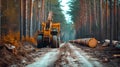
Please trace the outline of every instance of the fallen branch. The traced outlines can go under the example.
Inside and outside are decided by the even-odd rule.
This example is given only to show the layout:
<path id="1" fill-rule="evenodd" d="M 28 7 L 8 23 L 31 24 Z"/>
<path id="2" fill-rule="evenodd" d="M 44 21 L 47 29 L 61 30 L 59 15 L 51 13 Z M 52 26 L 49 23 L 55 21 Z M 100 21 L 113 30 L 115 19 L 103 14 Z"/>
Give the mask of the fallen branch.
<path id="1" fill-rule="evenodd" d="M 10 44 L 6 44 L 4 45 L 8 48 L 7 49 L 11 50 L 13 54 L 17 55 L 17 51 L 15 46 Z"/>

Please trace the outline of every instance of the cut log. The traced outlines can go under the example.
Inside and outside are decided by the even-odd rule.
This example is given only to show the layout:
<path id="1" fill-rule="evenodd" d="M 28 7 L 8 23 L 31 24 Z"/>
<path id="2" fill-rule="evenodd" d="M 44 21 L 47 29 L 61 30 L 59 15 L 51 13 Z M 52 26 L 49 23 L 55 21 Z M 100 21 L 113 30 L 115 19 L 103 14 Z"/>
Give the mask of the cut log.
<path id="1" fill-rule="evenodd" d="M 120 57 L 120 54 L 114 54 L 113 57 Z"/>
<path id="2" fill-rule="evenodd" d="M 94 38 L 82 38 L 84 39 L 79 39 L 70 41 L 68 42 L 74 43 L 83 44 L 93 48 L 97 46 L 98 41 Z"/>
<path id="3" fill-rule="evenodd" d="M 11 50 L 15 48 L 16 47 L 10 44 L 5 44 L 6 47 Z"/>
<path id="4" fill-rule="evenodd" d="M 120 47 L 120 42 L 118 41 L 113 40 L 112 43 L 113 46 L 118 47 L 120 48 L 119 45 Z M 110 40 L 109 39 L 105 39 L 105 41 L 102 46 L 108 46 L 110 44 Z"/>
<path id="5" fill-rule="evenodd" d="M 120 42 L 118 42 L 115 47 L 119 48 L 120 50 Z"/>

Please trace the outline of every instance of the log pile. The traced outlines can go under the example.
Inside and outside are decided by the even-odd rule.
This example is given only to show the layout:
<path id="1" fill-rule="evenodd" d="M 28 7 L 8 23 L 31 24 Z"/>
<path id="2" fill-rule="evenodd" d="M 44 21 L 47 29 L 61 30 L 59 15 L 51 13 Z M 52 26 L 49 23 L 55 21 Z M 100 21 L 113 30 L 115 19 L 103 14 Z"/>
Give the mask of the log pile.
<path id="1" fill-rule="evenodd" d="M 98 41 L 94 38 L 84 38 L 82 39 L 72 40 L 68 42 L 74 43 L 86 45 L 92 48 L 96 47 L 98 43 Z"/>
<path id="2" fill-rule="evenodd" d="M 118 41 L 112 40 L 112 45 L 118 48 L 120 48 L 120 42 Z M 102 46 L 105 47 L 103 46 L 108 46 L 110 44 L 110 40 L 109 39 L 105 39 L 105 40 Z"/>

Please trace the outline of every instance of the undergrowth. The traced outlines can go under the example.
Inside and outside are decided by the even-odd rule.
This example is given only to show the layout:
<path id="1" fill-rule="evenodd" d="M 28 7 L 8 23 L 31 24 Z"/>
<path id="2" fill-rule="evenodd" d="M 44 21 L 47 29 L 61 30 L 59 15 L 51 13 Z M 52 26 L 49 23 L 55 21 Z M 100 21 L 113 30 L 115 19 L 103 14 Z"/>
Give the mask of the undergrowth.
<path id="1" fill-rule="evenodd" d="M 7 35 L 3 35 L 1 41 L 2 44 L 10 44 L 16 46 L 18 48 L 21 44 L 23 42 L 28 42 L 32 44 L 36 44 L 36 38 L 27 36 L 26 37 L 22 37 L 22 41 L 20 41 L 20 32 L 17 32 L 9 31 Z"/>

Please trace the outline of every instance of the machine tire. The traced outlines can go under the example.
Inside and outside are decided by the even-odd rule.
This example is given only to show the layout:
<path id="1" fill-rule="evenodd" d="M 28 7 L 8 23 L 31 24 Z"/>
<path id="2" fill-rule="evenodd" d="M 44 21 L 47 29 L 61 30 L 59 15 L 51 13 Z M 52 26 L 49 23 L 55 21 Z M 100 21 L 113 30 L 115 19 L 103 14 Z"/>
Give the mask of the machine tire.
<path id="1" fill-rule="evenodd" d="M 37 40 L 37 48 L 42 48 L 43 46 L 43 42 L 42 37 L 43 39 L 42 35 L 38 35 Z"/>
<path id="2" fill-rule="evenodd" d="M 59 48 L 59 41 L 57 36 L 55 35 L 54 34 L 51 47 L 54 48 Z"/>
<path id="3" fill-rule="evenodd" d="M 58 37 L 58 49 L 60 45 L 60 37 Z"/>

